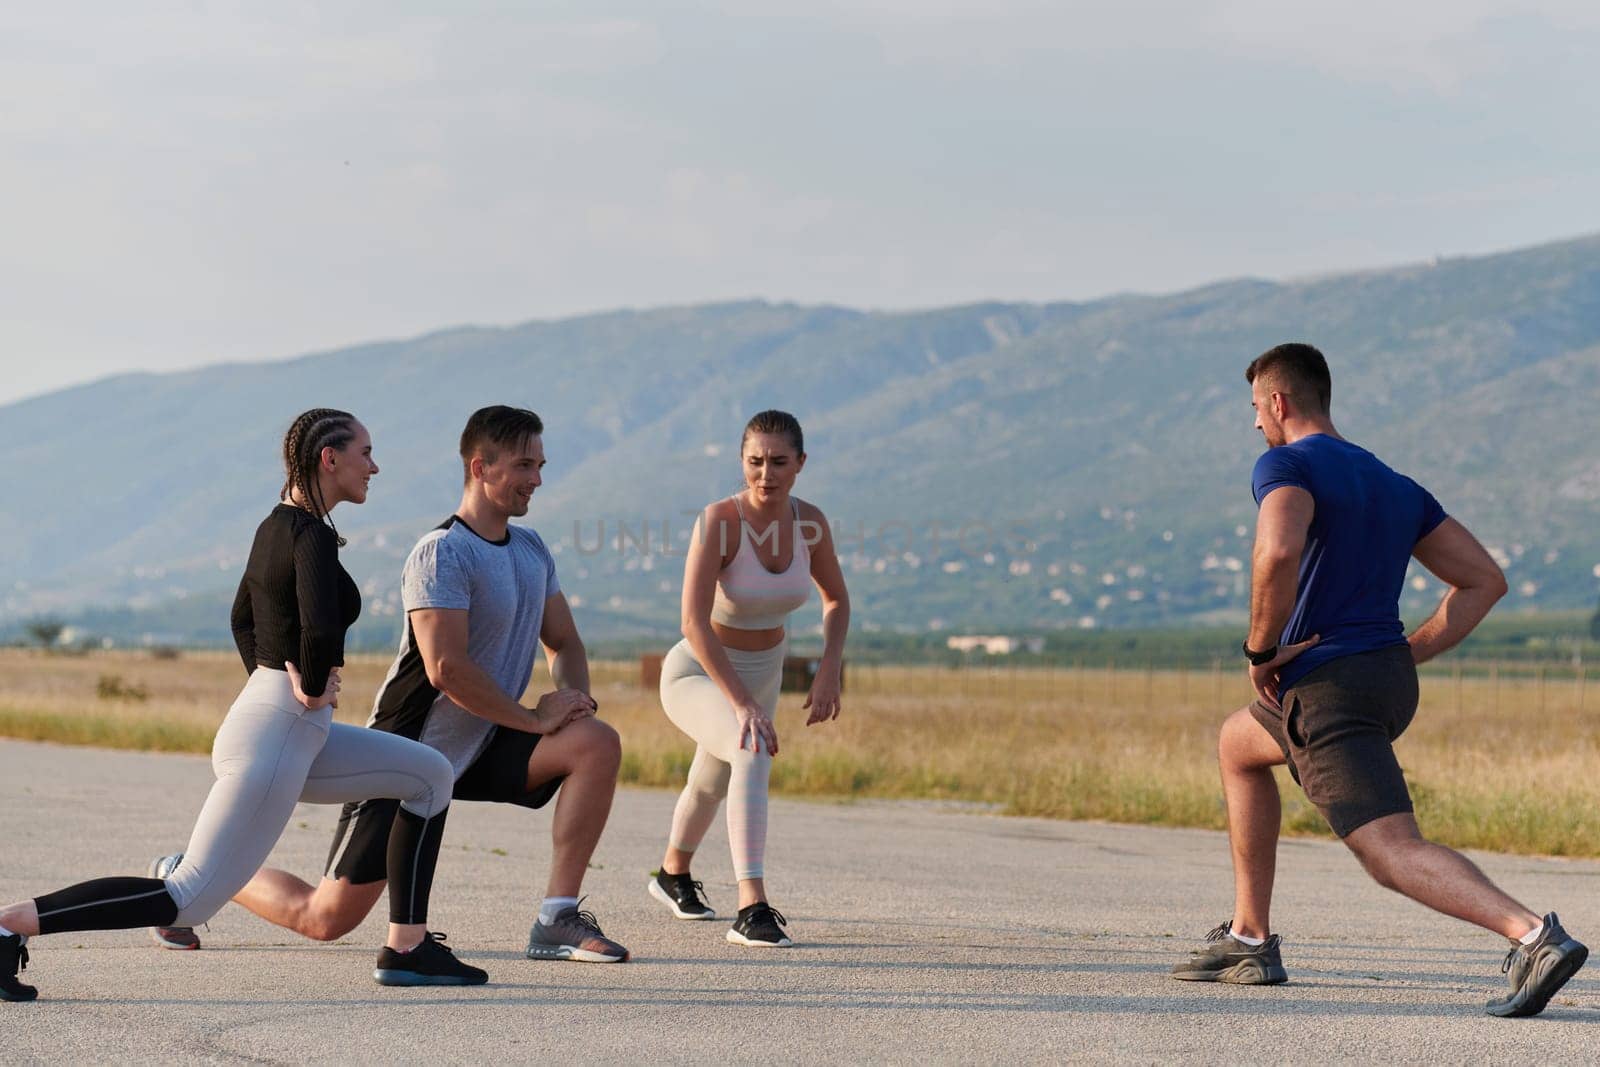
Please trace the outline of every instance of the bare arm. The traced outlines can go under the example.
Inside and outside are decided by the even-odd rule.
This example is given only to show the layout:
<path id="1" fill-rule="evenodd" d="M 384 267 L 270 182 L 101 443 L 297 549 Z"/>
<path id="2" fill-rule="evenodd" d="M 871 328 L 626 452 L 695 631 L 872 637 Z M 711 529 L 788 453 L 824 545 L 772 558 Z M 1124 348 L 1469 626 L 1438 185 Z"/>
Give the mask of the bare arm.
<path id="1" fill-rule="evenodd" d="M 1449 587 L 1436 610 L 1409 638 L 1415 663 L 1421 664 L 1454 647 L 1478 625 L 1508 589 L 1502 569 L 1466 528 L 1454 519 L 1447 518 L 1414 547 L 1412 556 Z"/>
<path id="2" fill-rule="evenodd" d="M 544 647 L 552 679 L 557 689 L 575 690 L 592 696 L 586 649 L 579 634 L 567 600 L 561 592 L 546 598 L 540 635 L 541 643 Z"/>
<path id="3" fill-rule="evenodd" d="M 1261 651 L 1276 646 L 1293 610 L 1298 591 L 1298 569 L 1316 504 L 1308 490 L 1293 486 L 1283 486 L 1268 493 L 1261 503 L 1252 560 L 1251 624 L 1247 644 L 1252 650 Z M 1272 708 L 1279 707 L 1279 682 L 1281 667 L 1320 639 L 1315 635 L 1301 643 L 1279 647 L 1275 658 L 1264 664 L 1249 666 L 1249 677 L 1259 699 Z"/>
<path id="4" fill-rule="evenodd" d="M 428 608 L 411 611 L 408 617 L 430 683 L 463 709 L 500 726 L 537 734 L 553 733 L 569 722 L 593 713 L 593 704 L 584 693 L 566 688 L 543 696 L 535 709 L 526 708 L 501 689 L 468 655 L 468 612 L 463 609 Z"/>
<path id="5" fill-rule="evenodd" d="M 1251 616 L 1248 644 L 1252 649 L 1263 650 L 1276 645 L 1292 613 L 1297 593 L 1299 565 L 1314 512 L 1314 499 L 1308 491 L 1294 486 L 1284 486 L 1270 492 L 1261 502 L 1252 559 Z"/>
<path id="6" fill-rule="evenodd" d="M 715 503 L 707 508 L 696 525 L 688 546 L 681 606 L 681 630 L 702 667 L 735 707 L 754 706 L 753 699 L 734 669 L 711 626 L 710 616 L 718 574 L 727 562 L 725 547 L 738 545 L 741 532 L 736 512 L 730 518 L 721 512 L 733 512 L 731 504 L 721 508 Z"/>
<path id="7" fill-rule="evenodd" d="M 733 706 L 739 730 L 738 745 L 743 750 L 748 736 L 751 750 L 776 756 L 779 750 L 777 729 L 765 709 L 755 702 L 733 667 L 711 624 L 710 618 L 718 574 L 740 542 L 742 524 L 731 502 L 722 502 L 708 506 L 691 537 L 686 560 L 681 622 L 682 630 L 699 663 Z"/>
<path id="8" fill-rule="evenodd" d="M 850 618 L 850 599 L 827 521 L 820 510 L 808 505 L 801 505 L 804 521 L 814 525 L 806 530 L 807 538 L 815 538 L 815 543 L 810 545 L 811 575 L 822 599 L 824 648 L 816 677 L 804 705 L 809 710 L 808 725 L 837 718 L 840 710 L 841 675 L 844 649 Z"/>

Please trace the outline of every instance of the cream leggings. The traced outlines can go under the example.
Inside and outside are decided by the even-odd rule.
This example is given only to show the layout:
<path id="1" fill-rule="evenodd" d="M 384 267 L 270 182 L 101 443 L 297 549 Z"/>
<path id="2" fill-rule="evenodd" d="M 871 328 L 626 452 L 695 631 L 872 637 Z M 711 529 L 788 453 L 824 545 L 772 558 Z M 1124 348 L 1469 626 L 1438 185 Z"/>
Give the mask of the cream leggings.
<path id="1" fill-rule="evenodd" d="M 695 852 L 715 817 L 718 806 L 726 796 L 728 833 L 736 878 L 741 879 L 763 878 L 771 755 L 739 748 L 739 724 L 732 704 L 698 661 L 687 641 L 681 641 L 664 658 L 660 687 L 663 709 L 674 724 L 697 743 L 696 753 L 673 815 L 670 846 L 685 852 Z M 726 649 L 727 656 L 752 698 L 771 715 L 776 711 L 787 641 L 771 649 L 753 652 Z"/>
<path id="2" fill-rule="evenodd" d="M 332 804 L 382 797 L 403 802 L 389 841 L 388 870 L 391 922 L 424 923 L 435 863 L 454 780 L 452 764 L 436 750 L 392 733 L 331 722 L 331 708 L 308 713 L 296 700 L 286 672 L 258 666 L 215 735 L 212 757 L 216 780 L 202 808 L 180 865 L 166 878 L 103 878 L 35 898 L 42 933 L 149 926 L 195 925 L 211 918 L 255 874 L 284 830 L 297 802 Z"/>

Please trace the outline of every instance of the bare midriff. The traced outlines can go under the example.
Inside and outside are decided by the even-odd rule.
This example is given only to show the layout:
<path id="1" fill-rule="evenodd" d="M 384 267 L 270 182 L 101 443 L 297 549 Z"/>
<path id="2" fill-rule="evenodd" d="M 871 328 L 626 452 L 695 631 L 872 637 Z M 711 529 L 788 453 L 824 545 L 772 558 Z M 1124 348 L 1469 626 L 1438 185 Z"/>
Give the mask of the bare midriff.
<path id="1" fill-rule="evenodd" d="M 712 621 L 710 625 L 714 634 L 725 648 L 749 652 L 764 651 L 775 647 L 783 641 L 785 634 L 785 627 L 780 627 L 758 630 L 751 630 L 734 628 Z"/>

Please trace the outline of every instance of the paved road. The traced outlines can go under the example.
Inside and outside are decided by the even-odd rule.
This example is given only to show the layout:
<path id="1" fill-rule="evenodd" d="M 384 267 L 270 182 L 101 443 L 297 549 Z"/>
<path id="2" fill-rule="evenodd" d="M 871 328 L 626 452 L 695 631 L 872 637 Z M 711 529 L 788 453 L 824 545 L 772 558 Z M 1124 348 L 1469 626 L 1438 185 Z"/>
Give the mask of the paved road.
<path id="1" fill-rule="evenodd" d="M 738 949 L 723 942 L 724 924 L 672 921 L 642 890 L 661 845 L 673 798 L 662 792 L 624 791 L 588 882 L 589 906 L 636 957 L 626 965 L 529 962 L 520 955 L 547 857 L 549 814 L 462 803 L 452 813 L 436 887 L 433 925 L 492 976 L 487 988 L 420 992 L 377 988 L 370 976 L 382 915 L 340 944 L 304 943 L 231 905 L 213 921 L 201 953 L 160 952 L 137 931 L 70 935 L 35 940 L 30 977 L 44 998 L 32 1005 L 4 1005 L 0 1062 L 156 1061 L 343 1062 L 535 1061 L 552 1057 L 659 1062 L 1348 1061 L 1600 1061 L 1600 971 L 1582 973 L 1539 1020 L 1501 1021 L 1480 1015 L 1479 1005 L 1501 982 L 1498 939 L 1424 911 L 1371 885 L 1337 844 L 1291 840 L 1282 849 L 1279 912 L 1292 984 L 1264 991 L 1175 983 L 1163 975 L 1192 939 L 1226 916 L 1231 885 L 1224 839 L 1218 833 L 997 818 L 922 805 L 774 802 L 770 881 L 801 945 L 788 951 Z M 10 901 L 91 876 L 141 872 L 152 855 L 181 845 L 211 776 L 206 759 L 0 742 L 0 896 Z M 1572 930 L 1600 941 L 1600 864 L 1481 856 L 1485 868 L 1538 908 L 1558 908 Z M 274 863 L 308 874 L 319 870 L 334 812 L 302 806 L 274 855 Z M 731 869 L 718 831 L 699 871 L 715 905 L 732 905 Z"/>

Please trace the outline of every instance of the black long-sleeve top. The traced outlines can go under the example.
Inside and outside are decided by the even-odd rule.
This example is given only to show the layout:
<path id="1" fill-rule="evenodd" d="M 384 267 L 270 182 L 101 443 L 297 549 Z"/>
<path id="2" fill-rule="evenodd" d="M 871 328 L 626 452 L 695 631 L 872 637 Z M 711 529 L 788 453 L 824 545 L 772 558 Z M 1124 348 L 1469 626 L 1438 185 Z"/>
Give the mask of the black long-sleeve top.
<path id="1" fill-rule="evenodd" d="M 280 503 L 259 526 L 231 613 L 233 636 L 248 673 L 259 665 L 281 670 L 292 661 L 301 674 L 303 691 L 314 698 L 324 692 L 331 668 L 344 665 L 344 633 L 360 614 L 360 591 L 338 560 L 338 538 L 328 526 L 303 509 Z"/>

